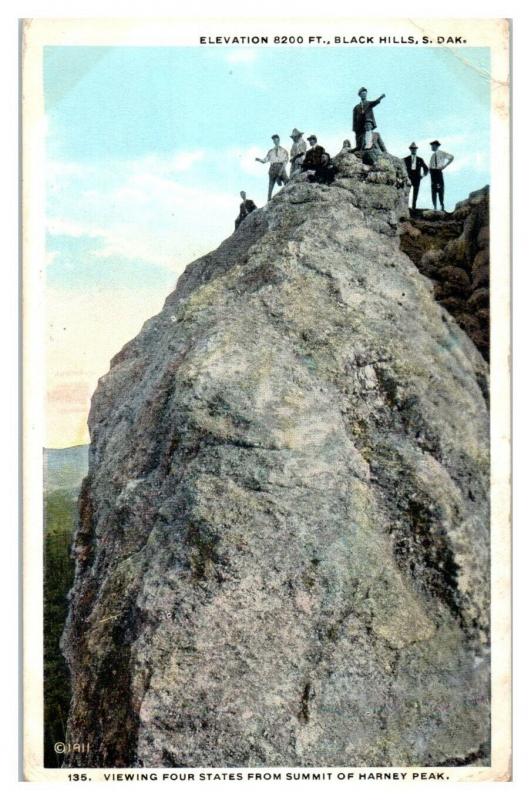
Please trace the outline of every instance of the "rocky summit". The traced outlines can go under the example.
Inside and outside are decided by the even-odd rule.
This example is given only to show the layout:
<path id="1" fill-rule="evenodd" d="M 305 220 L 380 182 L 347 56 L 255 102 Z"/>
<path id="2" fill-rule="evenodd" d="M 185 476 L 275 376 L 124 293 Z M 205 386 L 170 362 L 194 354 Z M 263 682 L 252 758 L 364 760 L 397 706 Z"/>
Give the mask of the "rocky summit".
<path id="1" fill-rule="evenodd" d="M 76 573 L 63 647 L 72 674 L 73 694 L 66 740 L 90 744 L 89 752 L 68 754 L 66 765 L 87 767 L 476 765 L 489 763 L 489 434 L 487 365 L 474 343 L 434 297 L 434 286 L 400 248 L 401 225 L 407 218 L 407 180 L 400 160 L 384 154 L 369 165 L 350 153 L 338 158 L 339 175 L 330 187 L 295 178 L 264 207 L 252 213 L 218 249 L 189 265 L 162 309 L 112 361 L 109 373 L 100 380 L 90 411 L 89 473 L 82 487 L 75 544 Z"/>

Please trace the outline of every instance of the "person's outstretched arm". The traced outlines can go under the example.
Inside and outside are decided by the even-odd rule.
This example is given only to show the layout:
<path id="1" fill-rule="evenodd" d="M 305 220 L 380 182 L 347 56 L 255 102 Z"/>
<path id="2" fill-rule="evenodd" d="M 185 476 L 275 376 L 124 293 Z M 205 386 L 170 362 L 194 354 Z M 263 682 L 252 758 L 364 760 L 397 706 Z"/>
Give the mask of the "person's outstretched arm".
<path id="1" fill-rule="evenodd" d="M 369 101 L 368 105 L 371 107 L 373 107 L 380 103 L 382 99 L 384 99 L 386 95 L 385 94 L 381 94 L 377 99 L 373 101 Z"/>

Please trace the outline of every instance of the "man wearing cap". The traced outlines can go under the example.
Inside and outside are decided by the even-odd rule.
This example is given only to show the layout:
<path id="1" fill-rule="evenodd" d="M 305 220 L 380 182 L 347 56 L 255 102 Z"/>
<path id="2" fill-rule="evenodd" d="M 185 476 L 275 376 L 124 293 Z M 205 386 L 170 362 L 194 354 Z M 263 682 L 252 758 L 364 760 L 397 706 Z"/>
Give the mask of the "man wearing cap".
<path id="1" fill-rule="evenodd" d="M 310 146 L 305 155 L 301 167 L 301 171 L 315 170 L 321 161 L 321 156 L 325 149 L 317 145 L 317 137 L 314 135 L 310 135 L 307 140 Z"/>
<path id="2" fill-rule="evenodd" d="M 405 164 L 408 176 L 413 188 L 412 209 L 415 210 L 421 180 L 428 174 L 428 167 L 422 158 L 417 156 L 418 147 L 413 141 L 409 147 L 410 155 L 403 159 Z"/>
<path id="3" fill-rule="evenodd" d="M 240 197 L 242 198 L 242 202 L 240 206 L 239 216 L 235 219 L 235 228 L 236 230 L 244 218 L 257 208 L 257 207 L 253 200 L 247 198 L 246 193 L 243 189 L 240 193 Z"/>
<path id="4" fill-rule="evenodd" d="M 434 210 L 437 210 L 437 197 L 439 197 L 441 209 L 444 213 L 444 180 L 442 172 L 454 159 L 453 155 L 440 150 L 440 143 L 437 139 L 429 143 L 433 152 L 430 161 L 429 167 L 430 171 L 432 200 Z"/>
<path id="5" fill-rule="evenodd" d="M 302 164 L 305 156 L 307 147 L 303 138 L 303 132 L 301 132 L 295 127 L 290 137 L 294 140 L 290 152 L 290 161 L 291 165 L 290 170 L 290 178 L 297 174 L 301 171 Z"/>
<path id="6" fill-rule="evenodd" d="M 353 108 L 353 130 L 356 136 L 356 149 L 359 150 L 363 149 L 366 140 L 371 141 L 372 145 L 372 138 L 370 135 L 373 129 L 377 127 L 373 110 L 374 106 L 378 105 L 385 96 L 385 94 L 380 95 L 380 97 L 373 101 L 367 101 L 367 89 L 362 86 L 358 92 L 360 99 L 360 103 Z"/>
<path id="7" fill-rule="evenodd" d="M 289 157 L 287 150 L 280 146 L 280 137 L 276 134 L 271 137 L 273 141 L 274 147 L 269 150 L 265 158 L 263 159 L 257 157 L 255 160 L 261 163 L 270 163 L 269 176 L 268 201 L 271 200 L 273 189 L 276 183 L 281 186 L 287 184 L 288 178 L 286 171 L 286 167 Z"/>

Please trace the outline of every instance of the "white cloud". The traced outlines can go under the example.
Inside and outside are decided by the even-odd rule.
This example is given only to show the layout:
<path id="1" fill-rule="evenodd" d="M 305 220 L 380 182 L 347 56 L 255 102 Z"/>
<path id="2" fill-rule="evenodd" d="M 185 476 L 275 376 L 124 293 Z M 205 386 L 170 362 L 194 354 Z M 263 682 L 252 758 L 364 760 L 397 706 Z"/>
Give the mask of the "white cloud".
<path id="1" fill-rule="evenodd" d="M 82 164 L 78 170 L 75 164 L 54 164 L 48 192 L 48 230 L 51 234 L 76 237 L 88 236 L 100 240 L 92 255 L 98 257 L 119 256 L 164 268 L 177 275 L 187 263 L 217 245 L 232 229 L 232 222 L 237 212 L 237 201 L 231 194 L 204 186 L 198 177 L 197 185 L 183 182 L 183 174 L 207 159 L 208 154 L 201 150 L 173 152 L 167 155 L 149 155 L 135 160 L 93 163 L 85 170 Z"/>
<path id="2" fill-rule="evenodd" d="M 258 157 L 263 158 L 269 148 L 268 146 L 260 147 L 257 144 L 246 148 L 230 148 L 225 152 L 223 157 L 237 165 L 238 170 L 247 175 L 258 177 L 264 175 L 267 171 L 265 166 L 255 160 Z"/>
<path id="3" fill-rule="evenodd" d="M 479 173 L 483 173 L 488 172 L 489 166 L 489 157 L 488 153 L 480 151 L 476 152 L 470 152 L 470 151 L 455 157 L 454 161 L 447 168 L 448 173 L 457 173 L 466 170 Z"/>
<path id="4" fill-rule="evenodd" d="M 104 228 L 95 227 L 90 225 L 75 222 L 71 220 L 58 217 L 50 217 L 47 222 L 47 230 L 51 235 L 60 236 L 67 236 L 75 238 L 79 238 L 85 236 L 96 237 L 104 236 L 105 232 Z"/>

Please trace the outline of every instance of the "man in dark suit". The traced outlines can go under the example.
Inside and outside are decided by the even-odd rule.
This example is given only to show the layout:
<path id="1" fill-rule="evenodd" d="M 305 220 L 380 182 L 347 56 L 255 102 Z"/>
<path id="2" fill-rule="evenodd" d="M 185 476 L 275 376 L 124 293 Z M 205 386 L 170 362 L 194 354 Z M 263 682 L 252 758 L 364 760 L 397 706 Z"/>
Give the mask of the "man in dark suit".
<path id="1" fill-rule="evenodd" d="M 305 172 L 306 171 L 315 169 L 320 162 L 321 155 L 324 150 L 321 146 L 317 144 L 317 138 L 314 134 L 306 138 L 310 146 L 307 150 L 301 165 L 301 170 Z"/>
<path id="2" fill-rule="evenodd" d="M 413 188 L 412 209 L 415 210 L 421 180 L 428 174 L 429 170 L 423 159 L 417 156 L 417 151 L 418 149 L 414 141 L 409 148 L 411 155 L 404 158 L 406 169 Z"/>
<path id="3" fill-rule="evenodd" d="M 240 198 L 241 196 L 243 202 L 240 205 L 240 210 L 239 215 L 235 221 L 235 228 L 236 230 L 245 217 L 249 215 L 252 211 L 256 210 L 257 207 L 253 200 L 247 198 L 246 193 L 243 189 L 240 193 Z"/>
<path id="4" fill-rule="evenodd" d="M 353 108 L 353 130 L 356 136 L 356 149 L 359 150 L 363 149 L 366 137 L 366 133 L 371 131 L 377 127 L 374 115 L 373 108 L 380 103 L 385 96 L 385 94 L 380 95 L 376 100 L 372 101 L 367 100 L 367 88 L 361 87 L 358 93 L 361 102 Z"/>
<path id="5" fill-rule="evenodd" d="M 315 182 L 330 185 L 334 180 L 337 172 L 337 168 L 334 164 L 329 154 L 321 146 L 317 145 L 315 149 L 318 160 L 312 169 L 308 170 L 309 174 L 307 179 L 311 182 Z"/>

